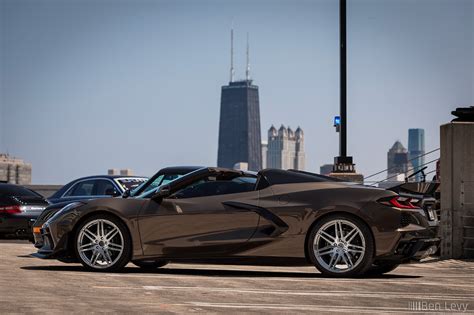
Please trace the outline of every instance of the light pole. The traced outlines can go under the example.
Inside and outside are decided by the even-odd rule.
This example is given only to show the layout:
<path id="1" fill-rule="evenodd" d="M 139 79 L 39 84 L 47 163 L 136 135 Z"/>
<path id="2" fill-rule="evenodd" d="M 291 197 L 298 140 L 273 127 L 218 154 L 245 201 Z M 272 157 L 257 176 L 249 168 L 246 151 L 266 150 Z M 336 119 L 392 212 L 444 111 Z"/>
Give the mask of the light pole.
<path id="1" fill-rule="evenodd" d="M 333 172 L 336 173 L 354 173 L 355 171 L 352 157 L 347 155 L 347 67 L 346 44 L 346 0 L 339 0 L 340 20 L 340 92 L 340 111 L 338 131 L 339 133 L 339 156 L 335 157 Z"/>

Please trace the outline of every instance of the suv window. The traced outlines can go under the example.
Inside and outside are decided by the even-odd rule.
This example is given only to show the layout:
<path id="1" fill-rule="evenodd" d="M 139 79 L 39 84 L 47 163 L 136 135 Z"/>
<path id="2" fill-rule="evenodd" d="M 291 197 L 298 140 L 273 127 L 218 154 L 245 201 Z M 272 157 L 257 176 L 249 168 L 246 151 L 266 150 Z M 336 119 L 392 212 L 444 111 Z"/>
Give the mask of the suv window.
<path id="1" fill-rule="evenodd" d="M 103 179 L 90 179 L 92 180 L 87 180 L 77 183 L 67 192 L 65 196 L 102 196 L 109 195 L 111 196 L 119 193 L 116 188 L 111 181 Z"/>
<path id="2" fill-rule="evenodd" d="M 210 176 L 192 183 L 184 188 L 176 192 L 172 197 L 179 199 L 200 197 L 229 194 L 239 193 L 253 191 L 255 190 L 256 182 L 256 177 L 241 176 L 226 180 L 220 180 L 214 176 Z"/>
<path id="3" fill-rule="evenodd" d="M 106 180 L 97 180 L 93 189 L 93 194 L 96 195 L 110 195 L 108 196 L 118 195 L 119 193 L 114 185 L 110 181 Z"/>
<path id="4" fill-rule="evenodd" d="M 85 180 L 87 181 L 82 181 L 78 183 L 76 183 L 73 187 L 69 189 L 65 196 L 88 196 L 92 195 L 94 186 L 95 180 Z"/>

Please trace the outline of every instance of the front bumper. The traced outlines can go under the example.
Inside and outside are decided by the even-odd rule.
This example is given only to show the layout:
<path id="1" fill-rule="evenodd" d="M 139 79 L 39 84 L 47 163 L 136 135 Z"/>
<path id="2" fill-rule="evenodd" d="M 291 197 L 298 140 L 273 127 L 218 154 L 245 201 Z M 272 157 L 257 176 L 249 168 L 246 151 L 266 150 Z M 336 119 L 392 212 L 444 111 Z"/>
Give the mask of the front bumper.
<path id="1" fill-rule="evenodd" d="M 47 259 L 58 259 L 63 260 L 66 262 L 73 261 L 73 255 L 69 252 L 68 247 L 68 235 L 66 234 L 59 238 L 53 237 L 53 233 L 52 228 L 54 228 L 47 223 L 44 223 L 40 230 L 40 234 L 35 234 L 35 239 L 39 239 L 39 241 L 35 243 L 35 247 L 39 250 L 31 255 L 38 258 Z"/>

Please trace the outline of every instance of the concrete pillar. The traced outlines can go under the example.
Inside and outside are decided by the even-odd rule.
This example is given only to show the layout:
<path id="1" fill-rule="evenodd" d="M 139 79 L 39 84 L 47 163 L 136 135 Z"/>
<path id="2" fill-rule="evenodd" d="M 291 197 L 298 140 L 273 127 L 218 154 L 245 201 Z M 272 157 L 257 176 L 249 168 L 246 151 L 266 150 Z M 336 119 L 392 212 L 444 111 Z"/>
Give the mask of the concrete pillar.
<path id="1" fill-rule="evenodd" d="M 441 201 L 441 223 L 440 230 L 442 239 L 441 250 L 441 256 L 444 258 L 474 258 L 474 122 L 451 122 L 440 127 L 441 152 L 440 157 Z"/>

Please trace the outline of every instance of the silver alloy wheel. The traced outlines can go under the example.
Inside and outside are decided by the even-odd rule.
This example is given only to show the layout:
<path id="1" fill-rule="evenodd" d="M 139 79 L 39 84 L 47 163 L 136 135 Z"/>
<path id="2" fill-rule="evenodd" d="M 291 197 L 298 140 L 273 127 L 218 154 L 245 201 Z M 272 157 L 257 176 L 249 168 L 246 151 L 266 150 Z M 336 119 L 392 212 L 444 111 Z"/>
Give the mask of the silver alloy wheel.
<path id="1" fill-rule="evenodd" d="M 77 250 L 82 260 L 91 267 L 97 269 L 103 269 L 114 265 L 120 258 L 124 249 L 124 240 L 121 230 L 112 222 L 105 219 L 95 219 L 83 226 L 78 235 L 77 240 Z"/>
<path id="2" fill-rule="evenodd" d="M 322 226 L 317 232 L 314 239 L 313 248 L 315 257 L 321 266 L 330 272 L 339 273 L 349 272 L 358 266 L 363 259 L 366 251 L 365 242 L 365 238 L 361 230 L 353 223 L 347 220 L 341 219 L 336 219 L 328 222 Z"/>

